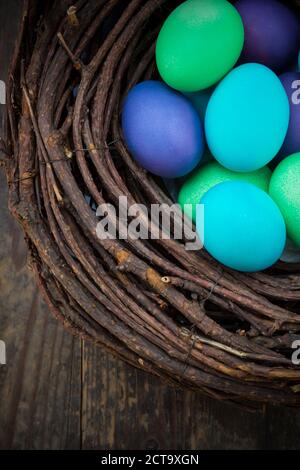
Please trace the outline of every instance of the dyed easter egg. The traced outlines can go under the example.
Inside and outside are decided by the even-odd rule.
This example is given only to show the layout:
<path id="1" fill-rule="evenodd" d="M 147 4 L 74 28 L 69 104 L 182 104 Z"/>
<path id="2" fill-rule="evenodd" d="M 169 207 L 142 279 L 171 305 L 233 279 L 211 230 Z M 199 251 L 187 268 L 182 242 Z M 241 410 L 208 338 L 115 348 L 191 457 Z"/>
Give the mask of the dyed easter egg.
<path id="1" fill-rule="evenodd" d="M 266 166 L 256 171 L 248 173 L 242 173 L 234 172 L 223 167 L 218 162 L 211 162 L 195 170 L 183 185 L 179 193 L 178 202 L 186 214 L 196 222 L 196 206 L 208 190 L 221 182 L 238 180 L 239 181 L 245 181 L 253 184 L 265 191 L 268 192 L 271 175 L 271 170 Z"/>
<path id="2" fill-rule="evenodd" d="M 167 178 L 174 178 L 181 177 L 193 170 L 200 161 L 204 150 L 204 136 L 200 118 L 194 107 L 187 98 L 158 81 L 145 81 L 135 86 L 126 97 L 123 108 L 122 119 L 123 134 L 127 147 L 135 159 L 142 167 L 155 174 Z"/>
<path id="3" fill-rule="evenodd" d="M 285 157 L 297 152 L 300 152 L 300 72 L 289 72 L 284 74 L 279 77 L 287 94 L 289 100 L 290 112 L 290 118 L 288 130 L 282 147 L 279 153 L 284 157 Z"/>
<path id="4" fill-rule="evenodd" d="M 244 48 L 240 59 L 245 62 L 255 62 L 263 64 L 276 71 L 280 71 L 285 69 L 297 59 L 297 55 L 299 48 L 300 31 L 298 18 L 288 7 L 276 0 L 238 0 L 235 5 L 241 16 L 243 21 L 245 33 L 245 39 Z"/>
<path id="5" fill-rule="evenodd" d="M 281 256 L 285 246 L 286 238 L 286 230 L 283 217 L 278 207 L 267 193 L 250 183 L 238 181 L 231 181 L 218 184 L 205 193 L 201 200 L 204 206 L 204 247 L 213 257 L 226 266 L 244 272 L 253 272 L 265 269 L 273 265 Z M 200 227 L 196 230 L 201 234 Z"/>
<path id="6" fill-rule="evenodd" d="M 300 153 L 296 153 L 284 159 L 277 167 L 274 171 L 271 178 L 269 190 L 270 195 L 278 205 L 284 217 L 287 229 L 287 233 L 289 237 L 296 245 L 300 246 L 300 164 Z"/>
<path id="7" fill-rule="evenodd" d="M 209 87 L 216 83 L 232 68 L 239 58 L 243 46 L 244 34 L 242 21 L 236 9 L 226 0 L 188 0 L 176 8 L 169 16 L 165 22 L 159 34 L 156 47 L 156 60 L 159 72 L 164 81 L 173 88 L 185 92 L 195 92 Z"/>
<path id="8" fill-rule="evenodd" d="M 212 95 L 207 107 L 205 119 L 205 126 L 207 142 L 211 152 L 221 165 L 234 171 L 247 172 L 256 170 L 264 166 L 273 159 L 281 147 L 287 132 L 289 121 L 289 102 L 285 91 L 278 77 L 268 68 L 260 64 L 249 63 L 240 66 L 231 71 L 216 88 Z"/>

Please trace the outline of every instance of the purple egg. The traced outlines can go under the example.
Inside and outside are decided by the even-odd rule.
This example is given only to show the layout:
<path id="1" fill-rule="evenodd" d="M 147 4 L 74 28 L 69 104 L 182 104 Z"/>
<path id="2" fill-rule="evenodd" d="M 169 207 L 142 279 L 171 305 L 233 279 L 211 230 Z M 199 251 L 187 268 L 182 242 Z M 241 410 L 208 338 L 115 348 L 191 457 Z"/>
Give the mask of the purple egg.
<path id="1" fill-rule="evenodd" d="M 280 156 L 285 157 L 297 152 L 300 152 L 300 72 L 290 72 L 283 74 L 279 77 L 287 94 L 289 99 L 290 109 L 290 120 L 288 129 L 286 137 L 282 147 L 280 151 Z"/>
<path id="2" fill-rule="evenodd" d="M 284 5 L 276 0 L 238 0 L 235 6 L 239 12 L 243 21 L 245 32 L 245 39 L 244 48 L 241 57 L 241 62 L 257 62 L 267 66 L 275 71 L 282 71 L 295 61 L 296 63 L 300 42 L 300 32 L 299 21 L 295 14 Z"/>
<path id="3" fill-rule="evenodd" d="M 122 115 L 122 126 L 124 138 L 127 146 L 134 158 L 141 166 L 154 174 L 167 178 L 176 178 L 181 177 L 192 171 L 200 161 L 204 150 L 204 135 L 200 118 L 196 110 L 187 98 L 160 82 L 149 80 L 136 85 L 128 94 L 124 103 Z"/>

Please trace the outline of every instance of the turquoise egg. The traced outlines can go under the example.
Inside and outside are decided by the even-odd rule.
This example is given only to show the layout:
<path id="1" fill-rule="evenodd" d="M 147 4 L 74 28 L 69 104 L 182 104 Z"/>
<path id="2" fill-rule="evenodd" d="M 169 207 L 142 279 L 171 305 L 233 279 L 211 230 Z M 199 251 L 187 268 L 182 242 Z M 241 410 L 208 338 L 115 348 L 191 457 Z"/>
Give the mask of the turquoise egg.
<path id="1" fill-rule="evenodd" d="M 245 272 L 253 272 L 265 269 L 273 265 L 282 255 L 286 241 L 286 229 L 283 217 L 278 207 L 268 194 L 250 183 L 237 181 L 222 182 L 210 189 L 202 198 L 200 203 L 204 205 L 204 230 L 200 225 L 201 217 L 197 218 L 197 230 L 207 251 L 218 261 L 228 267 Z"/>
<path id="2" fill-rule="evenodd" d="M 288 99 L 285 91 L 278 77 L 270 69 L 263 65 L 254 63 L 249 63 L 240 66 L 231 71 L 216 88 L 212 95 L 207 107 L 205 119 L 205 127 L 207 142 L 211 152 L 220 164 L 231 170 L 243 172 L 254 171 L 269 163 L 276 155 L 283 144 L 288 128 L 290 112 Z"/>

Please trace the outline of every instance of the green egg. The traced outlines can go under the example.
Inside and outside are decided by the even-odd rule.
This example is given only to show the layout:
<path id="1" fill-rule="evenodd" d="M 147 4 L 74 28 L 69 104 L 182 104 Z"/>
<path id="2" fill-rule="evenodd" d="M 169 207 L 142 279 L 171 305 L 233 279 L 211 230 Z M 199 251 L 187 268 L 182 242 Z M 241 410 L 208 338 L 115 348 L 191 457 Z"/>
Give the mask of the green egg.
<path id="1" fill-rule="evenodd" d="M 271 178 L 269 191 L 270 195 L 280 208 L 286 223 L 287 231 L 289 238 L 298 246 L 300 246 L 300 153 L 296 153 L 284 159 L 275 169 Z"/>
<path id="2" fill-rule="evenodd" d="M 170 86 L 183 92 L 195 92 L 209 87 L 215 84 L 235 65 L 242 51 L 244 40 L 244 30 L 241 18 L 237 10 L 227 0 L 188 0 L 175 9 L 166 20 L 159 34 L 156 47 L 156 59 L 159 72 L 164 81 Z"/>
<path id="3" fill-rule="evenodd" d="M 247 173 L 234 172 L 225 168 L 216 162 L 210 162 L 196 170 L 190 176 L 183 185 L 179 193 L 178 201 L 183 211 L 196 223 L 196 206 L 201 200 L 205 193 L 214 186 L 225 181 L 243 181 L 251 183 L 255 185 L 266 192 L 268 192 L 269 184 L 271 176 L 271 170 L 266 166 L 256 171 Z M 191 205 L 191 207 L 183 207 L 186 205 Z"/>

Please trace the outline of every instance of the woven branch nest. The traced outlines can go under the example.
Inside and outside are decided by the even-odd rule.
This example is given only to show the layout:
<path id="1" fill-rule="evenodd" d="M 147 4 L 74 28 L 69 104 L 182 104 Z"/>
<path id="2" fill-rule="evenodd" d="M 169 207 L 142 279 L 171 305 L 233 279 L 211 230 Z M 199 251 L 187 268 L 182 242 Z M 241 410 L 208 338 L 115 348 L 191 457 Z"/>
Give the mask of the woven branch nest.
<path id="1" fill-rule="evenodd" d="M 137 166 L 125 148 L 120 127 L 120 111 L 125 94 L 137 82 L 157 76 L 154 57 L 155 42 L 160 26 L 169 13 L 179 2 L 172 0 L 80 0 L 72 4 L 70 0 L 42 1 L 26 0 L 24 4 L 23 18 L 12 63 L 8 96 L 8 116 L 9 126 L 5 161 L 9 186 L 9 202 L 11 211 L 23 227 L 30 250 L 30 262 L 36 273 L 43 293 L 54 314 L 75 334 L 93 341 L 135 366 L 162 377 L 174 384 L 197 390 L 213 397 L 252 407 L 265 402 L 295 406 L 300 405 L 300 367 L 292 364 L 292 343 L 300 334 L 300 265 L 280 263 L 265 273 L 241 274 L 220 266 L 203 249 L 197 252 L 187 251 L 183 243 L 175 240 L 99 240 L 96 234 L 97 217 L 86 195 L 97 205 L 106 202 L 117 205 L 119 196 L 126 195 L 130 203 L 172 203 L 161 182 Z M 73 91 L 78 84 L 79 88 L 76 98 Z"/>

